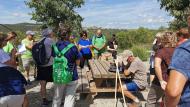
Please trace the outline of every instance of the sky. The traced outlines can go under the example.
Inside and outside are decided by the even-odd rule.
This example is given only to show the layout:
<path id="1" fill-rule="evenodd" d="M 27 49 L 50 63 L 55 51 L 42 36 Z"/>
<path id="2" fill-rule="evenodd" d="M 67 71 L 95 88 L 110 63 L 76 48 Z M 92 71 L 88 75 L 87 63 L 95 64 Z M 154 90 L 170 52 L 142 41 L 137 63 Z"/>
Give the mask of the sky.
<path id="1" fill-rule="evenodd" d="M 169 21 L 173 20 L 173 17 L 169 16 L 169 15 L 165 10 L 161 10 L 159 2 L 156 0 L 85 0 L 85 4 L 79 9 L 76 9 L 77 13 L 81 15 L 84 19 L 82 23 L 83 27 L 92 27 L 94 26 L 106 28 L 121 28 L 132 29 L 140 27 L 143 27 L 155 29 L 160 27 L 161 26 L 167 27 Z M 26 22 L 35 23 L 35 21 L 30 20 L 32 16 L 28 14 L 31 13 L 31 9 L 30 9 L 25 5 L 24 1 L 27 1 L 25 0 L 0 0 L 0 8 L 1 12 L 0 23 L 3 24 L 12 24 Z"/>

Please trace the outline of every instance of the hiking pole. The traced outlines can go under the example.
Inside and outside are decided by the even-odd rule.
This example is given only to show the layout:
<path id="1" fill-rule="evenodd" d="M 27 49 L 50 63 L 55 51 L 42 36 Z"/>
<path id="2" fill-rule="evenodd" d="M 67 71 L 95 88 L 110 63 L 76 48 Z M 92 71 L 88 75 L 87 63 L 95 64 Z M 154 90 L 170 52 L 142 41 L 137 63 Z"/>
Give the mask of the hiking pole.
<path id="1" fill-rule="evenodd" d="M 117 89 L 118 87 L 117 87 L 117 73 L 116 73 L 116 77 L 115 77 L 116 79 L 115 79 L 115 107 L 117 107 Z M 116 71 L 117 72 L 117 71 Z"/>
<path id="2" fill-rule="evenodd" d="M 119 80 L 119 84 L 121 87 L 122 95 L 124 102 L 124 107 L 127 107 L 126 100 L 125 99 L 124 92 L 122 84 L 121 79 L 119 72 L 118 63 L 118 59 L 116 59 L 116 73 L 118 76 Z"/>

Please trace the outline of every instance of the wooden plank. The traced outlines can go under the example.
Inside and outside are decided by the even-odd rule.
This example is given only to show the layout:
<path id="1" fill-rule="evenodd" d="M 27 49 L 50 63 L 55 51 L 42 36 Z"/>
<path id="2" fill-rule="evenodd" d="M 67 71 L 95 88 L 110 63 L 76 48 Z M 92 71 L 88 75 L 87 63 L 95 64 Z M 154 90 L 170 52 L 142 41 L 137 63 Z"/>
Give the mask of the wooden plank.
<path id="1" fill-rule="evenodd" d="M 110 63 L 109 66 L 106 62 L 108 61 L 99 61 L 105 69 L 109 72 L 108 69 L 109 71 Z"/>
<path id="2" fill-rule="evenodd" d="M 91 88 L 90 91 L 91 92 L 115 92 L 115 88 L 114 87 L 112 88 L 94 88 L 96 89 Z"/>
<path id="3" fill-rule="evenodd" d="M 109 69 L 110 65 L 110 62 L 107 61 L 103 61 L 101 62 L 104 68 L 105 67 L 107 69 Z M 115 78 L 116 73 L 112 72 L 109 72 L 109 76 L 107 77 L 111 78 Z M 120 72 L 120 77 L 123 78 L 127 78 L 123 73 L 121 74 Z"/>
<path id="4" fill-rule="evenodd" d="M 111 76 L 111 72 L 108 71 L 110 67 L 104 62 L 108 62 L 106 61 L 99 61 L 103 68 L 106 70 L 107 74 L 107 78 L 113 78 Z M 115 75 L 114 74 L 114 76 L 115 76 Z"/>
<path id="5" fill-rule="evenodd" d="M 94 78 L 101 78 L 101 74 L 95 64 L 93 60 L 89 60 L 89 65 L 90 65 L 93 77 Z"/>
<path id="6" fill-rule="evenodd" d="M 82 92 L 82 72 L 81 68 L 77 68 L 78 74 L 79 75 L 78 84 L 77 92 L 80 92 L 78 93 Z"/>
<path id="7" fill-rule="evenodd" d="M 102 79 L 103 78 L 107 78 L 108 77 L 108 73 L 100 63 L 98 60 L 96 60 L 94 61 L 96 66 L 101 74 Z"/>
<path id="8" fill-rule="evenodd" d="M 82 69 L 82 88 L 83 92 L 89 92 L 90 91 L 89 88 L 89 82 L 87 78 L 87 77 L 86 73 L 87 75 L 86 71 L 87 73 L 86 69 Z"/>

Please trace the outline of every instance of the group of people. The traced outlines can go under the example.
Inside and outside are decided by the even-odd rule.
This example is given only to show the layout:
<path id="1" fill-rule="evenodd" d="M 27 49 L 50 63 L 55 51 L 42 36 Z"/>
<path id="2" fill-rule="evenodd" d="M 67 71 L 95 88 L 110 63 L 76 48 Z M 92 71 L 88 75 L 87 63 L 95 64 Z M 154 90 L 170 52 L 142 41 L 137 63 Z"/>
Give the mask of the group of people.
<path id="1" fill-rule="evenodd" d="M 53 69 L 54 58 L 56 57 L 56 53 L 52 46 L 55 45 L 60 52 L 66 48 L 71 44 L 75 44 L 64 53 L 64 56 L 67 60 L 68 64 L 68 68 L 72 73 L 72 81 L 67 84 L 60 84 L 54 83 L 54 95 L 52 105 L 52 107 L 59 107 L 62 105 L 65 107 L 73 107 L 75 100 L 75 92 L 77 88 L 78 73 L 77 72 L 77 66 L 83 68 L 85 64 L 88 66 L 88 60 L 93 58 L 100 59 L 107 56 L 103 54 L 107 51 L 115 59 L 117 59 L 117 47 L 116 35 L 113 33 L 111 40 L 107 41 L 105 36 L 99 28 L 91 40 L 88 36 L 87 30 L 80 33 L 80 38 L 78 42 L 74 41 L 75 36 L 71 35 L 69 31 L 65 29 L 60 29 L 57 34 L 58 40 L 53 39 L 56 35 L 52 29 L 46 27 L 41 31 L 42 38 L 37 43 L 43 41 L 45 46 L 45 51 L 48 62 L 43 65 L 36 65 L 37 69 L 37 76 L 36 78 L 39 82 L 41 87 L 40 92 L 42 100 L 42 105 L 48 105 L 50 101 L 47 98 L 46 88 L 47 82 L 53 82 Z M 150 79 L 151 83 L 150 90 L 148 95 L 147 104 L 148 107 L 155 107 L 160 106 L 159 99 L 168 107 L 186 107 L 190 106 L 190 87 L 189 80 L 190 76 L 189 73 L 190 67 L 187 65 L 190 61 L 190 40 L 188 40 L 190 36 L 188 29 L 182 28 L 176 33 L 168 31 L 162 32 L 157 34 L 153 43 L 150 65 Z M 33 62 L 32 50 L 36 42 L 34 38 L 35 34 L 33 31 L 27 31 L 26 36 L 21 42 L 25 49 L 23 52 L 20 52 L 15 45 L 17 35 L 14 31 L 7 34 L 0 33 L 0 81 L 0 107 L 29 107 L 29 100 L 26 93 L 25 86 L 31 84 L 30 77 L 30 68 Z M 146 67 L 140 59 L 140 58 L 134 56 L 132 52 L 126 49 L 120 56 L 121 62 L 125 65 L 122 72 L 127 76 L 132 77 L 132 80 L 125 80 L 122 85 L 118 86 L 118 91 L 123 93 L 135 103 L 140 103 L 139 99 L 130 92 L 135 91 L 144 90 L 147 85 L 147 76 Z M 26 73 L 26 78 L 17 69 L 19 55 L 21 56 L 23 67 Z M 188 17 L 188 24 L 190 28 L 190 17 Z"/>
<path id="2" fill-rule="evenodd" d="M 24 51 L 20 52 L 15 43 L 17 39 L 17 34 L 14 32 L 9 32 L 8 34 L 0 33 L 0 40 L 1 44 L 0 49 L 0 71 L 4 71 L 0 73 L 1 78 L 0 85 L 0 107 L 29 107 L 29 100 L 26 93 L 25 86 L 32 84 L 30 74 L 30 70 L 32 65 L 36 64 L 37 69 L 37 76 L 35 77 L 39 82 L 41 87 L 40 89 L 40 93 L 42 101 L 42 106 L 48 105 L 51 102 L 47 98 L 46 88 L 47 82 L 53 82 L 53 65 L 54 57 L 56 57 L 56 53 L 52 47 L 54 44 L 60 52 L 70 44 L 74 44 L 74 46 L 69 49 L 64 55 L 68 62 L 68 67 L 72 72 L 72 81 L 67 84 L 58 84 L 54 83 L 54 95 L 52 105 L 52 107 L 60 107 L 62 104 L 65 107 L 73 107 L 75 99 L 75 92 L 77 88 L 78 79 L 77 66 L 83 68 L 85 64 L 88 65 L 88 60 L 94 58 L 101 58 L 102 54 L 108 49 L 111 54 L 116 58 L 117 50 L 117 42 L 114 34 L 107 47 L 106 37 L 103 35 L 101 30 L 99 29 L 93 37 L 94 38 L 90 39 L 88 37 L 87 31 L 82 31 L 80 34 L 80 38 L 77 44 L 75 41 L 75 38 L 72 34 L 71 36 L 69 31 L 65 29 L 60 29 L 57 34 L 58 38 L 56 41 L 55 37 L 56 33 L 54 33 L 52 29 L 46 27 L 41 31 L 42 38 L 37 42 L 35 40 L 35 32 L 31 31 L 26 31 L 26 36 L 21 42 L 22 46 L 24 46 Z M 36 43 L 40 42 L 43 41 L 45 46 L 46 54 L 48 61 L 45 65 L 39 65 L 35 63 L 32 53 L 32 49 Z M 17 69 L 18 63 L 18 57 L 22 58 L 21 59 L 24 70 L 26 74 L 25 78 Z"/>
<path id="3" fill-rule="evenodd" d="M 148 104 L 147 103 L 148 107 L 152 107 L 159 106 L 160 99 L 161 101 L 167 107 L 175 107 L 177 106 L 182 107 L 186 107 L 190 106 L 190 96 L 189 91 L 190 93 L 189 86 L 190 86 L 189 81 L 189 70 L 190 70 L 188 65 L 190 56 L 189 46 L 190 40 L 189 42 L 190 32 L 188 30 L 190 23 L 190 17 L 187 18 L 188 28 L 182 28 L 178 31 L 176 33 L 172 32 L 166 32 L 158 33 L 154 42 L 153 43 L 153 53 L 151 54 L 150 67 L 150 77 L 151 85 L 147 100 Z"/>

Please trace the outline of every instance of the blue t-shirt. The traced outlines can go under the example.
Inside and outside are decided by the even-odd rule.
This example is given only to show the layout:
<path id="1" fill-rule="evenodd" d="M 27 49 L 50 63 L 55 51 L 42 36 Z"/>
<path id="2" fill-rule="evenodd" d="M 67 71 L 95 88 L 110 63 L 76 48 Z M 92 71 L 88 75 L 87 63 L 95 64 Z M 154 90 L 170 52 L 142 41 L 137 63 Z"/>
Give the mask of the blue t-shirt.
<path id="1" fill-rule="evenodd" d="M 181 98 L 180 97 L 179 107 L 189 107 L 190 105 L 190 64 L 189 66 L 190 62 L 190 40 L 187 41 L 179 46 L 179 47 L 176 48 L 172 58 L 171 65 L 170 63 L 169 69 L 171 69 L 176 70 L 176 71 L 181 73 L 182 74 L 186 77 L 187 81 L 184 87 Z"/>
<path id="2" fill-rule="evenodd" d="M 84 46 L 92 45 L 92 43 L 89 39 L 83 40 L 85 39 L 80 39 L 78 42 L 79 45 Z M 80 52 L 83 54 L 91 54 L 91 52 L 90 48 L 82 48 Z"/>
<path id="3" fill-rule="evenodd" d="M 0 67 L 0 97 L 2 97 L 10 95 L 22 95 L 26 93 L 25 89 L 26 81 L 24 77 L 20 72 L 15 69 L 11 67 L 5 66 L 7 67 Z"/>
<path id="4" fill-rule="evenodd" d="M 68 66 L 71 71 L 73 71 L 73 77 L 72 81 L 74 81 L 78 79 L 78 75 L 77 70 L 76 60 L 80 59 L 81 55 L 80 55 L 78 50 L 76 46 L 74 46 L 68 50 L 64 55 L 67 59 L 68 61 Z M 70 44 L 70 42 L 66 41 L 59 41 L 56 43 L 56 47 L 57 46 L 59 51 L 63 50 L 66 46 Z M 55 54 L 53 51 L 53 56 L 55 56 Z"/>

